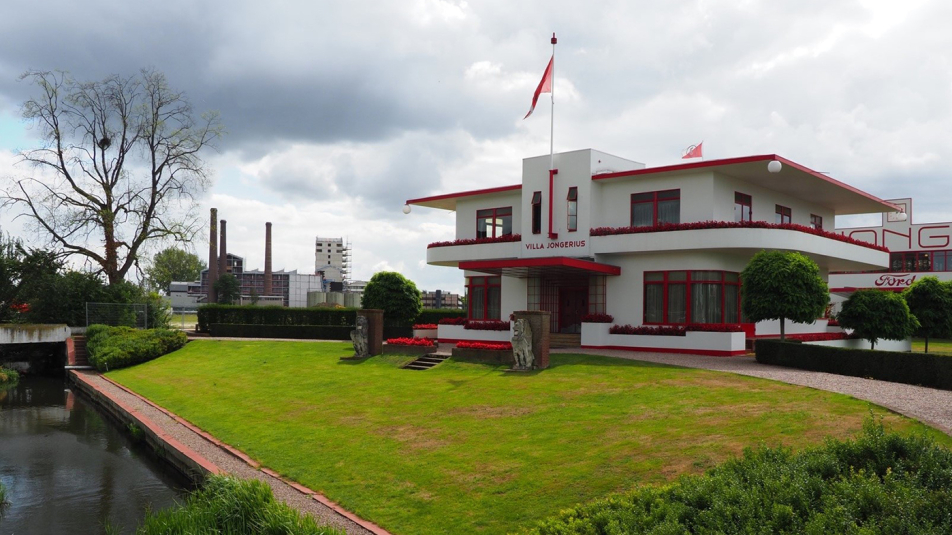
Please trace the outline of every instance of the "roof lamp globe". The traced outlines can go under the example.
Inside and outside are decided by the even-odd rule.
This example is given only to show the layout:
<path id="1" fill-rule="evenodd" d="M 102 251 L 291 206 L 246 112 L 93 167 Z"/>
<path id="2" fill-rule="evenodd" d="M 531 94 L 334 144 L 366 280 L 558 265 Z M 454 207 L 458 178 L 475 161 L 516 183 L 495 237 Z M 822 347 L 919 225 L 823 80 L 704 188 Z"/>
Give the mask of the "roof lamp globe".
<path id="1" fill-rule="evenodd" d="M 908 217 L 908 214 L 904 212 L 899 212 L 897 218 L 898 221 L 906 221 Z"/>
<path id="2" fill-rule="evenodd" d="M 773 160 L 768 163 L 767 168 L 770 173 L 779 173 L 782 168 L 781 161 Z"/>
<path id="3" fill-rule="evenodd" d="M 404 214 L 409 214 L 411 211 L 411 207 L 408 205 L 410 204 L 405 204 L 405 205 L 402 210 Z"/>

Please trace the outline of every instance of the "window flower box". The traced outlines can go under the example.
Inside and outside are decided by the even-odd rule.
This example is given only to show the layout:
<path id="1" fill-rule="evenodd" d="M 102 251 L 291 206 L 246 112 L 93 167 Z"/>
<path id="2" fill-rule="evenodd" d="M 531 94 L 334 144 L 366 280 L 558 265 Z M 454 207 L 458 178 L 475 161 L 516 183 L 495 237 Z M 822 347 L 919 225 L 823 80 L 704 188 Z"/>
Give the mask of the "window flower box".
<path id="1" fill-rule="evenodd" d="M 683 335 L 633 334 L 611 334 L 609 331 L 612 325 L 604 323 L 582 323 L 581 346 L 587 348 L 678 353 L 718 356 L 733 356 L 746 354 L 745 346 L 746 336 L 743 331 L 714 332 L 685 330 Z"/>

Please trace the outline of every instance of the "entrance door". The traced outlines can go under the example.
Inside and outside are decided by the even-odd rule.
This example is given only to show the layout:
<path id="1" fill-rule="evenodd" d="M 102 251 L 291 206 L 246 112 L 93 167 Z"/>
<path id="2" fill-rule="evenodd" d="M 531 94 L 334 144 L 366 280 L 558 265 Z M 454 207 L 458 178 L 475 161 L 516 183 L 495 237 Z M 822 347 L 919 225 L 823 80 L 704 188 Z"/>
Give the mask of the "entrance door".
<path id="1" fill-rule="evenodd" d="M 588 288 L 560 288 L 559 295 L 559 333 L 581 333 L 581 318 L 588 312 Z"/>

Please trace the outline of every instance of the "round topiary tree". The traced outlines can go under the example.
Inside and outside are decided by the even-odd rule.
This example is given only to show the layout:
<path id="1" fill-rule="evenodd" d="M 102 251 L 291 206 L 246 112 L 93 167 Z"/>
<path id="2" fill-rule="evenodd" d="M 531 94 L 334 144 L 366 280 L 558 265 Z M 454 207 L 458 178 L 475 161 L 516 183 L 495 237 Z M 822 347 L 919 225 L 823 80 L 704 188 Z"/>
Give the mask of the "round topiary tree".
<path id="1" fill-rule="evenodd" d="M 362 296 L 362 307 L 368 309 L 383 309 L 385 322 L 389 324 L 411 324 L 422 311 L 422 304 L 421 295 L 415 284 L 397 272 L 378 272 L 368 281 Z"/>
<path id="2" fill-rule="evenodd" d="M 920 326 L 915 334 L 924 338 L 925 342 L 925 352 L 928 353 L 929 338 L 952 336 L 952 284 L 940 282 L 937 277 L 929 276 L 918 280 L 901 293 L 911 312 L 919 322 Z"/>
<path id="3" fill-rule="evenodd" d="M 782 251 L 761 251 L 754 256 L 741 274 L 742 284 L 742 309 L 746 317 L 753 322 L 776 319 L 780 321 L 781 340 L 785 339 L 784 323 L 786 318 L 798 323 L 812 323 L 822 315 L 829 300 L 828 287 L 819 274 L 819 267 L 812 259 L 799 253 Z"/>
<path id="4" fill-rule="evenodd" d="M 855 334 L 871 342 L 871 350 L 879 339 L 901 340 L 912 335 L 919 327 L 919 323 L 915 316 L 911 314 L 906 301 L 897 293 L 871 289 L 865 289 L 854 292 L 843 304 L 837 319 L 841 327 L 853 330 Z"/>

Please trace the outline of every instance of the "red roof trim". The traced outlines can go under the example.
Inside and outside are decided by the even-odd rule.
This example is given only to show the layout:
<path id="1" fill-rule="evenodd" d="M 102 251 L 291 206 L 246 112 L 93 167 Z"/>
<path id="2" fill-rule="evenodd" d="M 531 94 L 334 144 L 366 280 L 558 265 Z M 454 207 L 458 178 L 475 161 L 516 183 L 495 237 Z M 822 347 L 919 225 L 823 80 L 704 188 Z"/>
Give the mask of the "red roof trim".
<path id="1" fill-rule="evenodd" d="M 407 200 L 405 204 L 419 204 L 425 202 L 429 202 L 447 199 L 467 197 L 510 191 L 521 190 L 522 186 L 520 183 L 516 185 L 504 186 L 491 188 L 454 193 L 433 196 Z"/>
<path id="2" fill-rule="evenodd" d="M 811 175 L 824 181 L 845 189 L 874 201 L 893 206 L 898 210 L 898 206 L 844 183 L 792 161 L 774 154 L 769 154 L 688 163 L 618 172 L 592 175 L 592 180 L 601 180 L 621 177 L 645 175 L 724 166 L 738 164 L 776 160 L 795 169 Z"/>
<path id="3" fill-rule="evenodd" d="M 545 257 L 543 258 L 535 258 L 504 260 L 466 261 L 459 262 L 459 269 L 478 271 L 485 269 L 518 268 L 525 267 L 567 267 L 611 275 L 621 275 L 621 267 L 567 257 Z"/>

